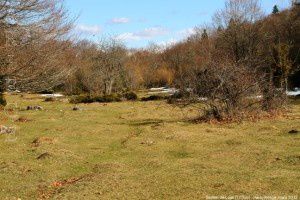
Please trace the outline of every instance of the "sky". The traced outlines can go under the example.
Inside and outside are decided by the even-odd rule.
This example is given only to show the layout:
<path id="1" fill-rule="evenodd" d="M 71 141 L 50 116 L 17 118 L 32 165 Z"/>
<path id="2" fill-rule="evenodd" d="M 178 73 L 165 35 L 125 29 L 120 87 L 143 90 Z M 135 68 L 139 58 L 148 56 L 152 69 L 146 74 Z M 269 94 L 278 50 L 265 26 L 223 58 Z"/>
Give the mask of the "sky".
<path id="1" fill-rule="evenodd" d="M 65 5 L 72 16 L 77 18 L 74 30 L 75 35 L 80 38 L 92 40 L 97 42 L 102 38 L 113 37 L 121 41 L 130 48 L 141 48 L 153 43 L 160 45 L 167 45 L 172 44 L 181 40 L 193 33 L 193 27 L 204 25 L 210 23 L 213 15 L 216 11 L 224 7 L 225 0 L 65 0 Z M 272 12 L 273 5 L 278 5 L 279 9 L 283 9 L 289 6 L 289 0 L 261 0 L 261 5 L 266 14 Z"/>

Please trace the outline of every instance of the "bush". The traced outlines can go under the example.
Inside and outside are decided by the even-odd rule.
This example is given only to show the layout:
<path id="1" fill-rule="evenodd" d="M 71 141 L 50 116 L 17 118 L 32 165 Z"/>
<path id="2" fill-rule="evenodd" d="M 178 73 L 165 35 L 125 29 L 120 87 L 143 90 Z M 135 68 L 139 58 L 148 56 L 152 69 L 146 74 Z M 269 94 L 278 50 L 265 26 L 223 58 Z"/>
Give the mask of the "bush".
<path id="1" fill-rule="evenodd" d="M 127 100 L 134 101 L 138 99 L 138 97 L 136 93 L 132 92 L 128 92 L 124 94 L 123 93 L 123 97 Z"/>
<path id="2" fill-rule="evenodd" d="M 116 102 L 120 102 L 121 100 L 120 95 L 116 94 L 110 94 L 112 95 L 107 95 L 99 96 L 92 98 L 94 101 L 95 102 L 103 103 Z"/>
<path id="3" fill-rule="evenodd" d="M 82 103 L 93 103 L 93 100 L 91 96 L 85 95 L 84 96 L 82 95 L 78 96 L 75 96 L 71 97 L 70 102 L 71 103 L 75 104 Z"/>
<path id="4" fill-rule="evenodd" d="M 143 101 L 154 101 L 166 99 L 166 97 L 157 95 L 152 95 L 148 97 L 144 97 L 140 100 Z"/>
<path id="5" fill-rule="evenodd" d="M 85 103 L 85 104 L 98 102 L 99 103 L 119 102 L 121 101 L 121 99 L 119 95 L 115 94 L 110 94 L 112 95 L 95 96 L 94 97 L 89 95 L 84 95 L 72 97 L 70 100 L 70 103 L 78 104 L 79 103 Z"/>
<path id="6" fill-rule="evenodd" d="M 217 63 L 212 63 L 204 68 L 196 74 L 193 90 L 195 97 L 190 100 L 205 98 L 203 109 L 204 115 L 200 118 L 205 121 L 215 120 L 220 121 L 239 121 L 246 117 L 251 115 L 251 113 L 255 113 L 260 111 L 261 104 L 261 100 L 258 96 L 260 92 L 258 83 L 262 82 L 263 78 L 258 76 L 247 67 L 228 64 L 221 65 Z"/>

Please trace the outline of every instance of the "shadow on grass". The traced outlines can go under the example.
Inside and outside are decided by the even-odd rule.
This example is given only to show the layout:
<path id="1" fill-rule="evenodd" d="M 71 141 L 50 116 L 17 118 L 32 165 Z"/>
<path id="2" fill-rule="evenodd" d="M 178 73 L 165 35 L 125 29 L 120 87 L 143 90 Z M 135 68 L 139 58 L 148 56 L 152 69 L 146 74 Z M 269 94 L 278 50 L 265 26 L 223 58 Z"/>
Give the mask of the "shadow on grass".
<path id="1" fill-rule="evenodd" d="M 167 121 L 156 119 L 146 119 L 142 120 L 135 120 L 128 123 L 131 126 L 154 126 L 161 125 L 165 123 L 167 123 Z"/>
<path id="2" fill-rule="evenodd" d="M 165 124 L 171 124 L 182 123 L 182 125 L 189 125 L 194 123 L 190 120 L 188 119 L 184 120 L 186 119 L 179 120 L 181 119 L 170 120 L 152 119 L 144 119 L 140 120 L 136 120 L 128 121 L 124 123 L 121 124 L 126 125 L 124 124 L 135 127 L 140 127 L 149 126 L 154 127 L 163 126 Z"/>
<path id="3" fill-rule="evenodd" d="M 182 145 L 180 146 L 175 149 L 171 151 L 168 151 L 168 154 L 172 157 L 178 159 L 191 158 L 192 156 L 192 152 L 190 152 L 187 150 L 187 146 L 186 145 Z"/>

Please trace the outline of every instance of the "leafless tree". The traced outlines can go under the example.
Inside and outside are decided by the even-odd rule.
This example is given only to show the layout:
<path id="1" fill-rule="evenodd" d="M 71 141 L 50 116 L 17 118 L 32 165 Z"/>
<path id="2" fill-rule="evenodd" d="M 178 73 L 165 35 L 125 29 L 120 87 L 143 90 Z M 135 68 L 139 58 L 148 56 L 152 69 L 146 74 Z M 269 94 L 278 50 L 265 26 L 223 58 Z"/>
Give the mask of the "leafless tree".
<path id="1" fill-rule="evenodd" d="M 224 30 L 219 32 L 219 40 L 218 42 L 219 48 L 232 57 L 236 63 L 253 63 L 254 58 L 253 57 L 257 50 L 260 39 L 259 31 L 260 27 L 258 26 L 254 26 L 252 25 L 263 17 L 263 13 L 258 0 L 227 0 L 225 4 L 225 8 L 217 12 L 214 17 L 215 26 L 219 29 Z"/>
<path id="2" fill-rule="evenodd" d="M 48 88 L 58 84 L 57 81 L 66 76 L 69 70 L 64 69 L 62 64 L 57 62 L 63 58 L 61 54 L 71 43 L 63 42 L 72 26 L 72 24 L 68 17 L 67 13 L 63 6 L 63 1 L 53 0 L 4 0 L 0 2 L 0 30 L 1 44 L 0 73 L 3 77 L 12 77 L 18 80 L 22 85 L 22 89 L 30 89 L 34 90 L 33 85 L 36 89 Z M 27 83 L 28 87 L 25 86 Z"/>
<path id="3" fill-rule="evenodd" d="M 128 79 L 127 72 L 125 68 L 125 64 L 128 57 L 126 48 L 118 41 L 112 38 L 106 38 L 97 43 L 85 41 L 81 42 L 77 45 L 77 55 L 79 59 L 79 67 L 72 77 L 73 84 L 74 88 L 68 91 L 71 93 L 87 92 L 91 95 L 97 95 L 102 94 L 109 95 L 113 92 L 120 92 L 128 86 Z M 76 85 L 78 86 L 76 89 Z"/>
<path id="4" fill-rule="evenodd" d="M 256 76 L 256 74 L 249 70 L 249 68 L 242 66 L 238 67 L 233 63 L 223 61 L 222 63 L 213 62 L 198 72 L 195 78 L 195 86 L 193 91 L 197 98 L 205 98 L 204 105 L 204 119 L 207 120 L 213 119 L 220 120 L 238 120 L 259 109 L 260 107 L 260 100 L 258 96 L 260 92 L 260 82 L 264 81 L 263 79 Z"/>
<path id="5" fill-rule="evenodd" d="M 115 85 L 116 87 L 123 86 L 122 81 L 126 80 L 125 79 L 125 63 L 127 55 L 126 48 L 118 41 L 110 38 L 102 40 L 99 44 L 99 51 L 98 55 L 94 59 L 94 65 L 93 67 L 94 75 L 100 77 L 101 79 L 100 83 L 103 89 L 103 94 L 111 94 Z"/>

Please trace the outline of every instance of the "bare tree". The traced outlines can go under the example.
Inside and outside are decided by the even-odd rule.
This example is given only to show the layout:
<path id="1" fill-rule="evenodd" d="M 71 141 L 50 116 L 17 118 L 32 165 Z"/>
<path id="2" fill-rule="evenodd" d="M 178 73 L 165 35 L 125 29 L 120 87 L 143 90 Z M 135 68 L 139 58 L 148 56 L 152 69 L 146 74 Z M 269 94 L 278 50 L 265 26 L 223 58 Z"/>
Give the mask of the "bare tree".
<path id="1" fill-rule="evenodd" d="M 99 45 L 99 53 L 95 59 L 95 63 L 93 67 L 96 76 L 100 76 L 102 80 L 101 80 L 104 94 L 111 94 L 114 86 L 118 87 L 119 86 L 123 87 L 122 81 L 125 81 L 125 63 L 127 55 L 126 49 L 120 42 L 110 38 L 111 39 L 102 40 Z"/>
<path id="2" fill-rule="evenodd" d="M 128 57 L 126 48 L 124 47 L 122 43 L 111 38 L 101 40 L 98 44 L 86 41 L 80 42 L 77 46 L 77 54 L 79 61 L 78 63 L 79 67 L 72 78 L 74 83 L 81 88 L 74 88 L 70 93 L 87 92 L 91 95 L 102 94 L 109 95 L 113 92 L 119 92 L 127 87 L 128 76 L 125 67 L 126 62 Z"/>
<path id="3" fill-rule="evenodd" d="M 235 64 L 224 61 L 222 63 L 214 62 L 210 64 L 197 73 L 195 77 L 195 86 L 193 91 L 197 98 L 206 98 L 204 102 L 205 105 L 204 110 L 205 114 L 203 119 L 208 120 L 212 119 L 221 120 L 237 120 L 241 119 L 259 108 L 260 99 L 257 96 L 260 90 L 260 82 L 264 80 L 258 78 L 256 74 L 250 71 L 249 68 L 242 66 L 237 67 Z"/>
<path id="4" fill-rule="evenodd" d="M 219 33 L 219 39 L 220 39 L 218 48 L 222 48 L 226 53 L 232 57 L 236 63 L 242 62 L 246 63 L 253 62 L 253 57 L 258 47 L 260 40 L 259 29 L 261 28 L 258 26 L 254 26 L 252 25 L 263 17 L 263 13 L 258 0 L 227 0 L 225 4 L 225 8 L 217 12 L 214 17 L 215 24 L 219 29 L 224 30 Z"/>
<path id="5" fill-rule="evenodd" d="M 50 78 L 49 84 L 44 87 L 50 87 L 54 85 L 55 79 L 59 79 L 66 75 L 64 69 L 55 70 L 62 65 L 57 63 L 62 51 L 66 49 L 67 45 L 62 40 L 66 39 L 66 35 L 72 26 L 72 23 L 68 20 L 68 16 L 63 6 L 63 1 L 53 0 L 5 0 L 0 2 L 0 34 L 1 40 L 0 45 L 1 51 L 0 60 L 1 64 L 0 73 L 3 78 L 8 77 L 13 77 L 23 83 L 23 87 L 25 90 L 25 83 L 29 83 L 31 89 L 33 85 L 35 85 L 40 87 L 39 80 L 46 82 L 46 78 Z"/>

